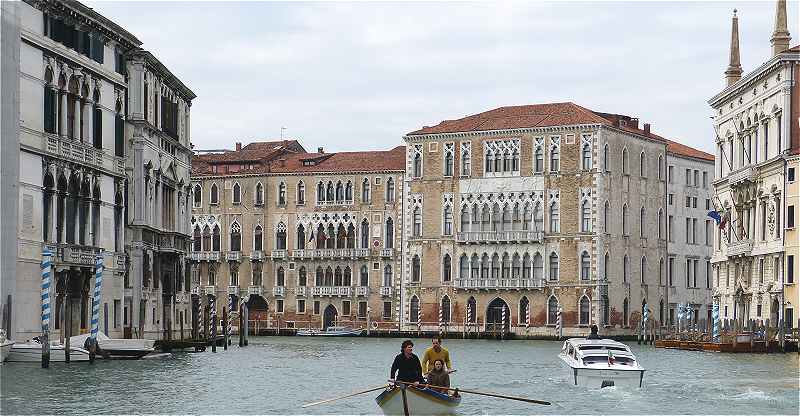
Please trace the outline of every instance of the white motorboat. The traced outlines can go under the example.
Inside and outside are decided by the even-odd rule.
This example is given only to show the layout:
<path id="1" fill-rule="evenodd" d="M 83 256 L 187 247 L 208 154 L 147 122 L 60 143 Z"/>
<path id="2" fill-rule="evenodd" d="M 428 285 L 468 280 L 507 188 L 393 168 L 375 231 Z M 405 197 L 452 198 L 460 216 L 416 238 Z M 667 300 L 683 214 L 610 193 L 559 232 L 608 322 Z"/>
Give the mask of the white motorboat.
<path id="1" fill-rule="evenodd" d="M 7 362 L 41 362 L 42 350 L 42 344 L 36 336 L 34 339 L 24 343 L 15 343 L 12 347 L 7 358 Z M 51 341 L 50 348 L 50 362 L 65 362 L 65 346 L 57 341 Z M 89 351 L 79 347 L 70 345 L 70 362 L 89 361 Z"/>
<path id="2" fill-rule="evenodd" d="M 114 339 L 110 338 L 101 332 L 98 332 L 97 337 L 98 345 L 103 352 L 108 353 L 110 358 L 121 359 L 137 359 L 142 357 L 155 351 L 154 346 L 155 340 L 139 339 Z M 69 338 L 72 345 L 84 347 L 87 340 L 91 334 L 85 334 Z M 103 354 L 96 354 L 99 359 Z"/>
<path id="3" fill-rule="evenodd" d="M 298 330 L 296 334 L 298 336 L 359 336 L 366 330 L 362 329 L 356 329 L 351 327 L 341 326 L 331 326 L 324 330 L 307 329 L 309 330 Z"/>
<path id="4" fill-rule="evenodd" d="M 5 361 L 11 349 L 15 342 L 10 340 L 6 338 L 6 334 L 5 330 L 0 329 L 0 363 Z"/>
<path id="5" fill-rule="evenodd" d="M 565 341 L 559 356 L 572 372 L 570 377 L 575 385 L 596 388 L 615 386 L 626 387 L 642 387 L 644 371 L 627 345 L 608 339 L 596 339 L 572 338 Z"/>

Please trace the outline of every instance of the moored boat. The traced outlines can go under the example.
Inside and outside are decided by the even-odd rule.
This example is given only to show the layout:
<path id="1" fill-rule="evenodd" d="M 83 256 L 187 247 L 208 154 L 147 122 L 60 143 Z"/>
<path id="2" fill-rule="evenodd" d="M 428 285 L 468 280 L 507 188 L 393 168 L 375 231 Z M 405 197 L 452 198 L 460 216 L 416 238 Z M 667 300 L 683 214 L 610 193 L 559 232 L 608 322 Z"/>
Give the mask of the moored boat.
<path id="1" fill-rule="evenodd" d="M 25 343 L 15 343 L 12 347 L 7 358 L 7 362 L 41 362 L 42 354 L 42 345 L 37 337 Z M 50 345 L 50 362 L 65 362 L 66 355 L 65 352 L 65 346 L 57 341 L 52 341 Z M 83 348 L 70 346 L 70 361 L 78 362 L 79 361 L 89 361 L 89 352 Z"/>
<path id="2" fill-rule="evenodd" d="M 565 341 L 559 356 L 571 371 L 570 378 L 575 385 L 596 388 L 615 386 L 626 387 L 642 387 L 643 381 L 644 369 L 638 362 L 628 346 L 614 340 L 604 339 L 571 338 Z"/>
<path id="3" fill-rule="evenodd" d="M 365 330 L 361 329 L 343 326 L 332 326 L 322 330 L 309 329 L 305 330 L 298 330 L 296 334 L 298 336 L 358 336 L 362 334 Z"/>
<path id="4" fill-rule="evenodd" d="M 112 358 L 119 359 L 137 359 L 142 357 L 155 351 L 154 344 L 155 340 L 139 339 L 113 339 L 98 331 L 97 338 L 97 342 L 100 349 Z M 85 334 L 76 336 L 70 338 L 71 345 L 84 346 L 90 334 Z M 98 359 L 103 355 L 97 354 Z"/>
<path id="5" fill-rule="evenodd" d="M 10 340 L 6 338 L 6 334 L 5 330 L 0 329 L 0 363 L 5 361 L 11 349 L 15 342 Z"/>
<path id="6" fill-rule="evenodd" d="M 412 386 L 399 386 L 395 385 L 386 388 L 375 400 L 385 415 L 438 415 L 454 413 L 461 401 L 461 396 L 453 396 L 433 390 L 429 388 L 420 388 Z"/>

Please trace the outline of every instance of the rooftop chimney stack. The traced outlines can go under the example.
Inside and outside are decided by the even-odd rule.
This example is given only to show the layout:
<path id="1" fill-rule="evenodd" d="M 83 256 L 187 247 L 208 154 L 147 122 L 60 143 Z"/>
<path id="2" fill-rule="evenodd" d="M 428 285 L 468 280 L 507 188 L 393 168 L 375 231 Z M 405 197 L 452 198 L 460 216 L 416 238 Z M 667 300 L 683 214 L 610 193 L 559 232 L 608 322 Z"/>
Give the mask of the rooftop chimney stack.
<path id="1" fill-rule="evenodd" d="M 241 151 L 241 142 L 236 142 L 235 148 L 237 152 Z"/>
<path id="2" fill-rule="evenodd" d="M 790 44 L 791 38 L 787 25 L 787 15 L 786 0 L 777 0 L 776 5 L 774 31 L 771 38 L 772 56 L 774 56 L 788 49 Z"/>
<path id="3" fill-rule="evenodd" d="M 651 130 L 651 125 L 648 123 L 644 123 L 644 130 L 645 134 L 649 135 Z"/>
<path id="4" fill-rule="evenodd" d="M 738 23 L 737 10 L 734 8 L 732 20 L 732 27 L 730 49 L 729 65 L 725 72 L 726 86 L 729 86 L 741 79 L 742 69 L 740 62 L 739 37 L 738 28 Z"/>
<path id="5" fill-rule="evenodd" d="M 318 147 L 318 152 L 316 152 L 321 154 L 324 153 L 324 148 L 322 147 Z"/>

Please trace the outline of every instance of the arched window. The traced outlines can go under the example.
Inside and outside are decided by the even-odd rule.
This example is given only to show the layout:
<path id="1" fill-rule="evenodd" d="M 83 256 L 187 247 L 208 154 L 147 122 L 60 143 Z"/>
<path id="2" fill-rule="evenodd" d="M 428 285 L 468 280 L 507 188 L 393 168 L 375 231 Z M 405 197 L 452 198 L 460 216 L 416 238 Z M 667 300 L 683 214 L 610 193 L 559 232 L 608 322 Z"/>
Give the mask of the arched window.
<path id="1" fill-rule="evenodd" d="M 471 258 L 470 265 L 470 278 L 473 279 L 477 279 L 479 276 L 480 265 L 480 261 L 477 254 L 473 254 Z"/>
<path id="2" fill-rule="evenodd" d="M 641 283 L 645 284 L 645 279 L 647 268 L 647 262 L 646 257 L 643 256 L 641 259 L 641 273 L 640 277 L 641 279 Z"/>
<path id="3" fill-rule="evenodd" d="M 449 254 L 445 254 L 442 261 L 442 281 L 446 283 L 451 281 L 451 257 Z"/>
<path id="4" fill-rule="evenodd" d="M 392 177 L 389 177 L 386 182 L 386 190 L 385 199 L 387 203 L 394 202 L 395 198 L 395 186 L 394 181 Z"/>
<path id="5" fill-rule="evenodd" d="M 369 281 L 368 266 L 366 265 L 362 265 L 360 269 L 359 280 L 359 285 L 363 287 L 368 287 L 369 285 Z"/>
<path id="6" fill-rule="evenodd" d="M 521 266 L 520 257 L 518 253 L 514 253 L 513 255 L 512 262 L 512 269 L 511 278 L 514 279 L 519 279 L 521 276 Z"/>
<path id="7" fill-rule="evenodd" d="M 43 231 L 43 241 L 48 242 L 54 240 L 51 229 L 52 225 L 52 216 L 53 196 L 55 192 L 54 185 L 54 181 L 52 175 L 48 172 L 44 178 L 42 195 L 43 195 L 42 229 Z M 95 228 L 95 234 L 99 231 Z M 96 211 L 96 215 L 100 214 Z"/>
<path id="8" fill-rule="evenodd" d="M 542 146 L 537 146 L 535 151 L 534 158 L 534 173 L 542 173 L 544 170 L 544 152 Z"/>
<path id="9" fill-rule="evenodd" d="M 501 266 L 500 259 L 497 253 L 492 254 L 491 269 L 491 278 L 495 279 L 500 278 L 500 268 Z"/>
<path id="10" fill-rule="evenodd" d="M 470 268 L 468 256 L 466 254 L 462 254 L 459 260 L 459 275 L 460 279 L 468 279 L 470 272 Z"/>
<path id="11" fill-rule="evenodd" d="M 285 286 L 285 271 L 283 267 L 279 266 L 277 270 L 276 277 L 276 285 L 277 287 L 281 287 Z"/>
<path id="12" fill-rule="evenodd" d="M 326 200 L 326 196 L 324 184 L 320 181 L 317 186 L 317 200 L 318 204 L 321 202 L 325 202 Z"/>
<path id="13" fill-rule="evenodd" d="M 296 248 L 299 249 L 303 249 L 305 246 L 306 242 L 306 238 L 305 227 L 301 224 L 299 224 L 297 229 Z"/>
<path id="14" fill-rule="evenodd" d="M 623 258 L 623 282 L 629 282 L 629 260 L 627 255 L 626 254 Z"/>
<path id="15" fill-rule="evenodd" d="M 557 254 L 554 251 L 549 258 L 549 281 L 559 281 L 559 259 Z"/>
<path id="16" fill-rule="evenodd" d="M 500 229 L 500 230 L 504 231 L 508 231 L 511 230 L 512 226 L 512 220 L 508 205 L 504 205 L 502 209 L 502 225 Z"/>
<path id="17" fill-rule="evenodd" d="M 548 300 L 547 313 L 547 320 L 548 318 L 547 325 L 555 325 L 557 321 L 558 317 L 558 310 L 559 306 L 558 299 L 554 296 L 550 296 Z"/>
<path id="18" fill-rule="evenodd" d="M 587 251 L 583 251 L 581 255 L 581 280 L 589 281 L 590 277 L 590 272 L 591 266 L 590 261 L 590 257 Z"/>
<path id="19" fill-rule="evenodd" d="M 420 207 L 415 207 L 413 211 L 413 233 L 412 233 L 414 237 L 421 237 L 422 233 L 422 216 Z"/>
<path id="20" fill-rule="evenodd" d="M 347 233 L 345 229 L 344 225 L 340 224 L 337 229 L 336 248 L 346 248 L 347 246 Z"/>
<path id="21" fill-rule="evenodd" d="M 336 201 L 333 182 L 329 181 L 326 186 L 325 199 L 327 202 L 331 203 Z"/>
<path id="22" fill-rule="evenodd" d="M 413 170 L 412 170 L 414 179 L 415 178 L 421 178 L 422 174 L 422 157 L 420 153 L 415 153 L 414 157 L 413 158 Z"/>
<path id="23" fill-rule="evenodd" d="M 534 206 L 533 214 L 534 230 L 540 232 L 544 231 L 544 224 L 543 226 L 544 218 L 544 212 L 542 204 L 540 202 L 536 202 Z"/>
<path id="24" fill-rule="evenodd" d="M 351 181 L 347 181 L 345 188 L 344 200 L 347 202 L 352 202 L 353 200 L 353 185 Z"/>
<path id="25" fill-rule="evenodd" d="M 625 298 L 623 302 L 623 326 L 626 327 L 629 325 L 629 302 L 627 298 Z"/>
<path id="26" fill-rule="evenodd" d="M 579 325 L 588 325 L 590 320 L 590 302 L 588 297 L 584 295 L 581 298 L 579 304 Z"/>
<path id="27" fill-rule="evenodd" d="M 453 176 L 453 172 L 454 156 L 452 151 L 444 151 L 444 169 L 443 176 L 449 177 Z"/>
<path id="28" fill-rule="evenodd" d="M 537 252 L 533 257 L 533 274 L 534 284 L 538 286 L 539 285 L 543 284 L 544 275 L 543 274 L 544 270 L 543 261 L 541 254 Z M 527 260 L 527 253 L 526 258 Z"/>
<path id="29" fill-rule="evenodd" d="M 467 304 L 467 321 L 470 323 L 476 323 L 476 317 L 477 303 L 474 297 L 470 296 L 468 299 Z"/>
<path id="30" fill-rule="evenodd" d="M 210 190 L 210 200 L 209 198 L 210 204 L 214 205 L 218 204 L 218 189 L 216 184 L 212 184 Z"/>
<path id="31" fill-rule="evenodd" d="M 658 239 L 663 239 L 663 210 L 659 208 L 658 215 Z"/>
<path id="32" fill-rule="evenodd" d="M 285 183 L 281 182 L 278 186 L 278 201 L 277 201 L 280 206 L 286 205 L 287 191 L 287 187 Z"/>
<path id="33" fill-rule="evenodd" d="M 305 203 L 305 186 L 303 181 L 302 180 L 298 182 L 297 189 L 296 204 L 299 205 L 304 205 Z"/>
<path id="34" fill-rule="evenodd" d="M 345 200 L 345 196 L 344 187 L 340 180 L 338 181 L 336 185 L 335 192 L 335 200 L 337 203 L 341 203 Z"/>
<path id="35" fill-rule="evenodd" d="M 470 148 L 462 144 L 461 163 L 461 176 L 469 176 L 471 169 L 471 161 Z"/>
<path id="36" fill-rule="evenodd" d="M 261 286 L 262 284 L 262 264 L 259 262 L 254 262 L 252 266 L 252 278 L 251 282 L 253 286 Z"/>
<path id="37" fill-rule="evenodd" d="M 582 169 L 585 170 L 589 170 L 592 168 L 591 157 L 591 146 L 587 143 L 585 143 L 582 147 Z"/>
<path id="38" fill-rule="evenodd" d="M 622 168 L 623 174 L 629 174 L 628 155 L 628 153 L 627 148 L 624 148 L 622 154 Z"/>
<path id="39" fill-rule="evenodd" d="M 263 249 L 263 231 L 261 226 L 257 225 L 255 228 L 254 233 L 254 251 L 262 251 Z"/>
<path id="40" fill-rule="evenodd" d="M 305 267 L 300 267 L 298 271 L 298 285 L 299 287 L 303 287 L 307 286 L 307 272 Z"/>
<path id="41" fill-rule="evenodd" d="M 591 208 L 588 200 L 584 200 L 581 205 L 581 232 L 590 232 L 591 216 Z"/>
<path id="42" fill-rule="evenodd" d="M 194 227 L 193 236 L 193 251 L 202 251 L 202 243 L 201 232 L 199 226 Z"/>
<path id="43" fill-rule="evenodd" d="M 484 252 L 481 258 L 480 265 L 481 268 L 480 275 L 481 278 L 488 278 L 490 277 L 489 272 L 490 263 L 488 254 Z"/>
<path id="44" fill-rule="evenodd" d="M 412 296 L 410 302 L 409 315 L 409 321 L 415 323 L 419 322 L 420 317 L 421 313 L 419 300 L 416 296 Z"/>
<path id="45" fill-rule="evenodd" d="M 550 149 L 550 172 L 558 172 L 559 170 L 560 155 L 560 151 L 559 147 L 554 145 Z"/>
<path id="46" fill-rule="evenodd" d="M 315 277 L 315 286 L 324 286 L 324 272 L 322 268 L 323 267 L 318 266 L 316 270 Z"/>
<path id="47" fill-rule="evenodd" d="M 333 224 L 328 224 L 327 232 L 323 234 L 323 238 L 325 246 L 325 248 L 330 249 L 334 249 L 336 245 L 337 240 L 336 235 Z"/>
<path id="48" fill-rule="evenodd" d="M 494 167 L 493 161 L 494 159 L 494 154 L 492 150 L 488 150 L 485 155 L 485 172 L 490 173 L 493 171 Z"/>
<path id="49" fill-rule="evenodd" d="M 664 302 L 662 298 L 659 302 L 659 325 L 663 325 L 664 321 Z"/>
<path id="50" fill-rule="evenodd" d="M 276 250 L 286 250 L 287 244 L 287 230 L 285 224 L 280 221 L 276 227 Z"/>
<path id="51" fill-rule="evenodd" d="M 441 323 L 449 323 L 451 319 L 451 305 L 450 298 L 446 295 L 442 298 L 440 307 L 441 313 Z"/>
<path id="52" fill-rule="evenodd" d="M 418 255 L 414 255 L 412 261 L 412 282 L 420 282 L 421 278 L 421 265 L 420 258 Z"/>
<path id="53" fill-rule="evenodd" d="M 610 259 L 609 254 L 607 251 L 604 256 L 603 271 L 603 277 L 607 282 L 609 279 L 609 265 Z"/>
<path id="54" fill-rule="evenodd" d="M 200 186 L 200 185 L 195 184 L 193 188 L 193 208 L 197 208 L 201 207 L 202 203 L 202 190 Z"/>
<path id="55" fill-rule="evenodd" d="M 385 225 L 385 248 L 389 249 L 393 248 L 394 238 L 394 229 L 393 222 L 392 218 L 387 218 Z"/>
<path id="56" fill-rule="evenodd" d="M 334 277 L 333 286 L 343 286 L 343 275 L 342 270 L 340 266 L 337 266 L 334 273 Z"/>
<path id="57" fill-rule="evenodd" d="M 530 303 L 527 297 L 523 296 L 519 301 L 518 316 L 518 322 L 526 325 L 530 325 L 530 310 L 529 312 Z"/>
<path id="58" fill-rule="evenodd" d="M 629 235 L 628 222 L 628 208 L 627 204 L 623 204 L 622 217 L 622 221 L 623 229 L 622 231 L 625 236 Z"/>
<path id="59" fill-rule="evenodd" d="M 213 251 L 212 246 L 212 237 L 211 230 L 207 224 L 203 229 L 202 238 L 202 247 L 201 251 Z M 215 230 L 216 232 L 216 227 Z"/>
<path id="60" fill-rule="evenodd" d="M 349 266 L 345 266 L 344 270 L 343 279 L 343 286 L 348 287 L 352 285 L 352 271 L 350 267 Z"/>
<path id="61" fill-rule="evenodd" d="M 553 202 L 550 206 L 550 211 L 549 215 L 550 219 L 550 233 L 556 233 L 560 232 L 559 221 L 559 207 L 557 203 Z"/>
<path id="62" fill-rule="evenodd" d="M 609 155 L 609 147 L 607 142 L 604 146 L 603 155 L 603 167 L 606 172 L 610 172 Z"/>
<path id="63" fill-rule="evenodd" d="M 663 156 L 661 155 L 659 155 L 658 160 L 658 178 L 659 180 L 663 180 Z"/>
<path id="64" fill-rule="evenodd" d="M 234 183 L 232 191 L 232 203 L 235 204 L 240 204 L 241 202 L 241 188 L 239 184 L 238 183 Z"/>
<path id="65" fill-rule="evenodd" d="M 453 229 L 453 215 L 452 208 L 448 205 L 444 207 L 443 216 L 443 235 L 447 236 L 451 236 L 453 232 L 452 227 Z"/>
<path id="66" fill-rule="evenodd" d="M 640 220 L 639 224 L 640 234 L 640 238 L 644 238 L 645 236 L 645 208 L 641 206 L 640 211 Z"/>
<path id="67" fill-rule="evenodd" d="M 364 178 L 362 182 L 361 189 L 361 199 L 362 203 L 369 203 L 371 198 L 370 191 L 370 183 L 369 178 Z"/>
<path id="68" fill-rule="evenodd" d="M 640 152 L 640 176 L 644 178 L 647 177 L 646 162 L 646 157 L 644 152 Z"/>
<path id="69" fill-rule="evenodd" d="M 462 208 L 460 216 L 460 229 L 461 233 L 471 231 L 471 224 L 469 208 L 465 204 Z"/>
<path id="70" fill-rule="evenodd" d="M 383 271 L 383 287 L 392 287 L 393 285 L 393 276 L 392 267 L 390 264 L 386 264 Z"/>
<path id="71" fill-rule="evenodd" d="M 257 206 L 263 205 L 264 201 L 263 185 L 260 182 L 256 184 L 255 191 L 255 205 L 259 205 Z"/>
<path id="72" fill-rule="evenodd" d="M 237 252 L 241 251 L 241 227 L 238 222 L 234 221 L 230 228 L 230 251 Z"/>
<path id="73" fill-rule="evenodd" d="M 362 249 L 366 249 L 370 248 L 369 243 L 369 224 L 366 218 L 362 220 L 360 228 L 360 239 L 361 245 L 360 243 Z"/>
<path id="74" fill-rule="evenodd" d="M 664 264 L 664 260 L 665 259 L 661 258 L 659 259 L 659 263 L 658 278 L 659 286 L 663 286 L 663 278 Z"/>
<path id="75" fill-rule="evenodd" d="M 603 215 L 604 232 L 609 233 L 611 228 L 610 225 L 610 206 L 609 201 L 605 201 Z"/>

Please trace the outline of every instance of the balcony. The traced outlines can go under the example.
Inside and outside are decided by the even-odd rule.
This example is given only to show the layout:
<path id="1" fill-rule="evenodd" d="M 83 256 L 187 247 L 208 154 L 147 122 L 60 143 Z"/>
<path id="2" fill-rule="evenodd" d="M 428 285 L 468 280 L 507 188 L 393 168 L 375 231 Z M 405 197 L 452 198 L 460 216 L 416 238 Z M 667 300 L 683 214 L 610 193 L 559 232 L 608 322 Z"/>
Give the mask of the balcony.
<path id="1" fill-rule="evenodd" d="M 190 255 L 191 260 L 198 262 L 203 261 L 218 262 L 220 259 L 220 253 L 217 251 L 193 251 Z"/>
<path id="2" fill-rule="evenodd" d="M 355 288 L 356 296 L 361 297 L 365 297 L 369 296 L 370 291 L 368 286 L 359 286 Z"/>
<path id="3" fill-rule="evenodd" d="M 265 256 L 263 251 L 259 250 L 258 250 L 251 252 L 251 261 L 263 261 Z"/>
<path id="4" fill-rule="evenodd" d="M 296 296 L 301 296 L 305 297 L 307 293 L 307 287 L 303 286 L 299 287 L 297 287 L 295 288 L 295 292 Z"/>
<path id="5" fill-rule="evenodd" d="M 380 250 L 380 257 L 388 257 L 390 258 L 394 256 L 394 249 L 392 248 L 384 248 Z"/>
<path id="6" fill-rule="evenodd" d="M 58 253 L 55 257 L 55 260 L 65 263 L 88 266 L 95 266 L 96 258 L 100 253 L 100 249 L 96 247 L 71 244 L 62 244 L 59 248 Z"/>
<path id="7" fill-rule="evenodd" d="M 263 296 L 263 288 L 260 286 L 252 285 L 248 287 L 247 293 L 250 297 L 255 295 L 259 296 Z"/>
<path id="8" fill-rule="evenodd" d="M 45 150 L 49 153 L 67 159 L 116 172 L 117 174 L 124 175 L 125 171 L 124 161 L 109 154 L 107 154 L 101 149 L 96 149 L 89 143 L 84 143 L 55 135 L 47 134 L 45 146 Z"/>
<path id="9" fill-rule="evenodd" d="M 233 261 L 237 262 L 241 261 L 241 252 L 237 251 L 229 251 L 231 252 L 227 252 L 225 257 L 227 262 L 228 261 Z"/>
<path id="10" fill-rule="evenodd" d="M 354 249 L 354 257 L 359 258 L 364 258 L 369 257 L 370 253 L 370 249 Z"/>
<path id="11" fill-rule="evenodd" d="M 271 258 L 274 260 L 284 260 L 286 257 L 287 250 L 272 250 L 271 254 Z"/>
<path id="12" fill-rule="evenodd" d="M 391 297 L 393 294 L 393 287 L 389 286 L 385 286 L 380 288 L 380 295 L 384 297 Z"/>
<path id="13" fill-rule="evenodd" d="M 235 285 L 229 285 L 228 288 L 227 292 L 229 295 L 233 295 L 238 296 L 239 294 L 239 287 Z"/>
<path id="14" fill-rule="evenodd" d="M 196 287 L 192 287 L 191 292 L 192 295 L 200 295 L 201 287 L 197 286 Z"/>
<path id="15" fill-rule="evenodd" d="M 297 249 L 291 251 L 291 257 L 296 259 L 300 259 L 304 258 L 311 257 L 311 252 L 314 250 Z"/>
<path id="16" fill-rule="evenodd" d="M 205 293 L 207 295 L 215 295 L 216 291 L 216 287 L 212 285 L 207 285 L 203 287 L 203 293 Z"/>
<path id="17" fill-rule="evenodd" d="M 544 281 L 542 280 L 537 281 L 534 279 L 490 279 L 454 279 L 454 287 L 464 289 L 519 289 L 540 288 L 544 287 Z"/>
<path id="18" fill-rule="evenodd" d="M 319 201 L 319 199 L 316 203 L 317 206 L 346 206 L 353 205 L 353 200 L 349 200 L 327 201 Z"/>
<path id="19" fill-rule="evenodd" d="M 539 231 L 523 231 L 466 231 L 458 232 L 456 236 L 457 243 L 495 243 L 518 242 L 542 242 L 543 238 L 543 232 Z"/>
<path id="20" fill-rule="evenodd" d="M 735 186 L 741 183 L 750 182 L 755 182 L 756 174 L 755 170 L 752 166 L 748 167 L 742 168 L 729 174 L 727 178 L 730 186 Z"/>
<path id="21" fill-rule="evenodd" d="M 272 292 L 273 296 L 277 297 L 281 297 L 285 296 L 286 288 L 283 286 L 277 286 L 272 288 Z"/>
<path id="22" fill-rule="evenodd" d="M 311 287 L 312 291 L 312 296 L 331 296 L 350 297 L 352 293 L 352 288 L 350 287 L 319 286 Z"/>
<path id="23" fill-rule="evenodd" d="M 728 245 L 727 252 L 727 256 L 741 256 L 739 255 L 750 256 L 753 246 L 753 241 L 738 241 L 740 242 L 735 242 Z"/>

